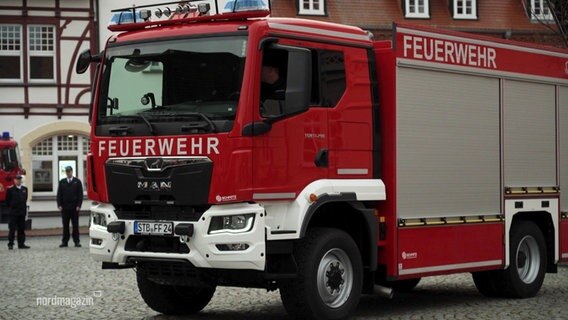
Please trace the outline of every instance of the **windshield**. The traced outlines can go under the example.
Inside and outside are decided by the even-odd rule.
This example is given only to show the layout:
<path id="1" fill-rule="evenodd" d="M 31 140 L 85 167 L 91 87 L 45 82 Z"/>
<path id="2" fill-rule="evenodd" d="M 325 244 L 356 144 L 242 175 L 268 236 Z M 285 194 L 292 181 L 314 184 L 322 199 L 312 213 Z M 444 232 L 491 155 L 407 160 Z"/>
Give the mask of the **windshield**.
<path id="1" fill-rule="evenodd" d="M 99 129 L 99 134 L 142 135 L 153 134 L 168 135 L 207 132 L 222 132 L 230 130 L 236 113 L 242 82 L 247 42 L 245 36 L 232 36 L 152 42 L 112 47 L 107 50 L 98 115 L 98 125 L 114 125 L 115 129 L 117 123 L 131 123 L 129 130 L 122 132 L 110 132 L 111 127 Z"/>
<path id="2" fill-rule="evenodd" d="M 2 170 L 8 172 L 12 171 L 19 168 L 19 154 L 16 146 L 11 148 L 6 148 L 0 149 L 0 170 Z"/>

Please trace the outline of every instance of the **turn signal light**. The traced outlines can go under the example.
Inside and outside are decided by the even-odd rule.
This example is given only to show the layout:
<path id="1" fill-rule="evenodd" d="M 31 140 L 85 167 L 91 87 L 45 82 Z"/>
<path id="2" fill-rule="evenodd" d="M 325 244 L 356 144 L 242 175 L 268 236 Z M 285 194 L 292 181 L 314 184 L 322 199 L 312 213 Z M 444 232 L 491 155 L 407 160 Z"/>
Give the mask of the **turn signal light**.
<path id="1" fill-rule="evenodd" d="M 318 196 L 316 194 L 312 193 L 311 195 L 310 193 L 309 200 L 311 202 L 316 202 L 318 200 Z"/>

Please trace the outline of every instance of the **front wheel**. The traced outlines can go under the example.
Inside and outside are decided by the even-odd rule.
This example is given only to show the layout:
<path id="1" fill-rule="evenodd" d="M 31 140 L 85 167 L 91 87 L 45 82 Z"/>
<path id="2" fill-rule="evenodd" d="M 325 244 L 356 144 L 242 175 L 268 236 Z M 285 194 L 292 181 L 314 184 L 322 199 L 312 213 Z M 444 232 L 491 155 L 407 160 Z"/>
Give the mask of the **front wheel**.
<path id="1" fill-rule="evenodd" d="M 143 299 L 149 307 L 158 312 L 169 315 L 187 315 L 196 313 L 202 310 L 210 301 L 215 291 L 215 286 L 205 288 L 184 286 L 164 285 L 156 283 L 148 279 L 143 271 L 137 270 L 137 280 L 139 291 Z"/>
<path id="2" fill-rule="evenodd" d="M 343 319 L 348 317 L 358 305 L 362 288 L 362 263 L 360 254 L 357 246 L 351 237 L 343 231 L 329 228 L 314 228 L 295 246 L 294 255 L 298 265 L 298 278 L 294 280 L 280 283 L 280 293 L 285 308 L 289 314 L 296 318 L 305 319 Z"/>

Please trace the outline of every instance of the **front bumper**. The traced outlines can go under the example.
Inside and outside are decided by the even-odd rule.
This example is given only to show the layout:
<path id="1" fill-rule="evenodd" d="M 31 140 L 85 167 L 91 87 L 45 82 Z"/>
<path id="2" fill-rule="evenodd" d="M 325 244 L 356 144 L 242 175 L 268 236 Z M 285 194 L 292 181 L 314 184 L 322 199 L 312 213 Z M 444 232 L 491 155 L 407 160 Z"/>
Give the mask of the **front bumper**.
<path id="1" fill-rule="evenodd" d="M 266 253 L 265 244 L 265 219 L 264 208 L 256 204 L 238 203 L 240 204 L 214 205 L 205 212 L 197 222 L 191 222 L 194 226 L 194 234 L 184 243 L 189 249 L 189 253 L 173 253 L 126 251 L 125 246 L 129 236 L 134 235 L 134 220 L 120 220 L 125 222 L 125 231 L 123 235 L 108 233 L 106 226 L 94 224 L 92 220 L 89 232 L 91 238 L 90 245 L 90 254 L 95 260 L 112 263 L 125 264 L 128 258 L 136 257 L 160 259 L 185 259 L 198 268 L 235 269 L 264 270 Z M 254 225 L 250 231 L 239 233 L 230 233 L 208 234 L 211 218 L 215 216 L 238 215 L 241 214 L 255 214 Z M 97 204 L 90 209 L 94 213 L 104 214 L 107 223 L 119 220 L 114 212 L 114 207 L 109 204 Z M 248 249 L 239 251 L 221 251 L 216 245 L 237 244 L 248 244 Z M 187 223 L 186 221 L 180 222 L 173 221 L 174 227 L 180 223 Z"/>

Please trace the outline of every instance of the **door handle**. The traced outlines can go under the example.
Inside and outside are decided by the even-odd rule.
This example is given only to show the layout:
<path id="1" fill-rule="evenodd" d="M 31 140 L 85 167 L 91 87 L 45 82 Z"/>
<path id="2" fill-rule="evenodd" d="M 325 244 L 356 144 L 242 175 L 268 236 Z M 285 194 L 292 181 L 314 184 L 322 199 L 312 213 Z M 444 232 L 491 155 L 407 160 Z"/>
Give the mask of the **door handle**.
<path id="1" fill-rule="evenodd" d="M 249 123 L 244 126 L 242 130 L 242 135 L 246 137 L 249 137 L 261 135 L 270 131 L 272 127 L 270 123 L 262 121 L 258 121 L 260 122 L 255 122 Z"/>
<path id="2" fill-rule="evenodd" d="M 317 153 L 315 157 L 314 163 L 316 166 L 317 167 L 321 168 L 328 167 L 328 150 L 326 149 L 320 149 Z"/>

